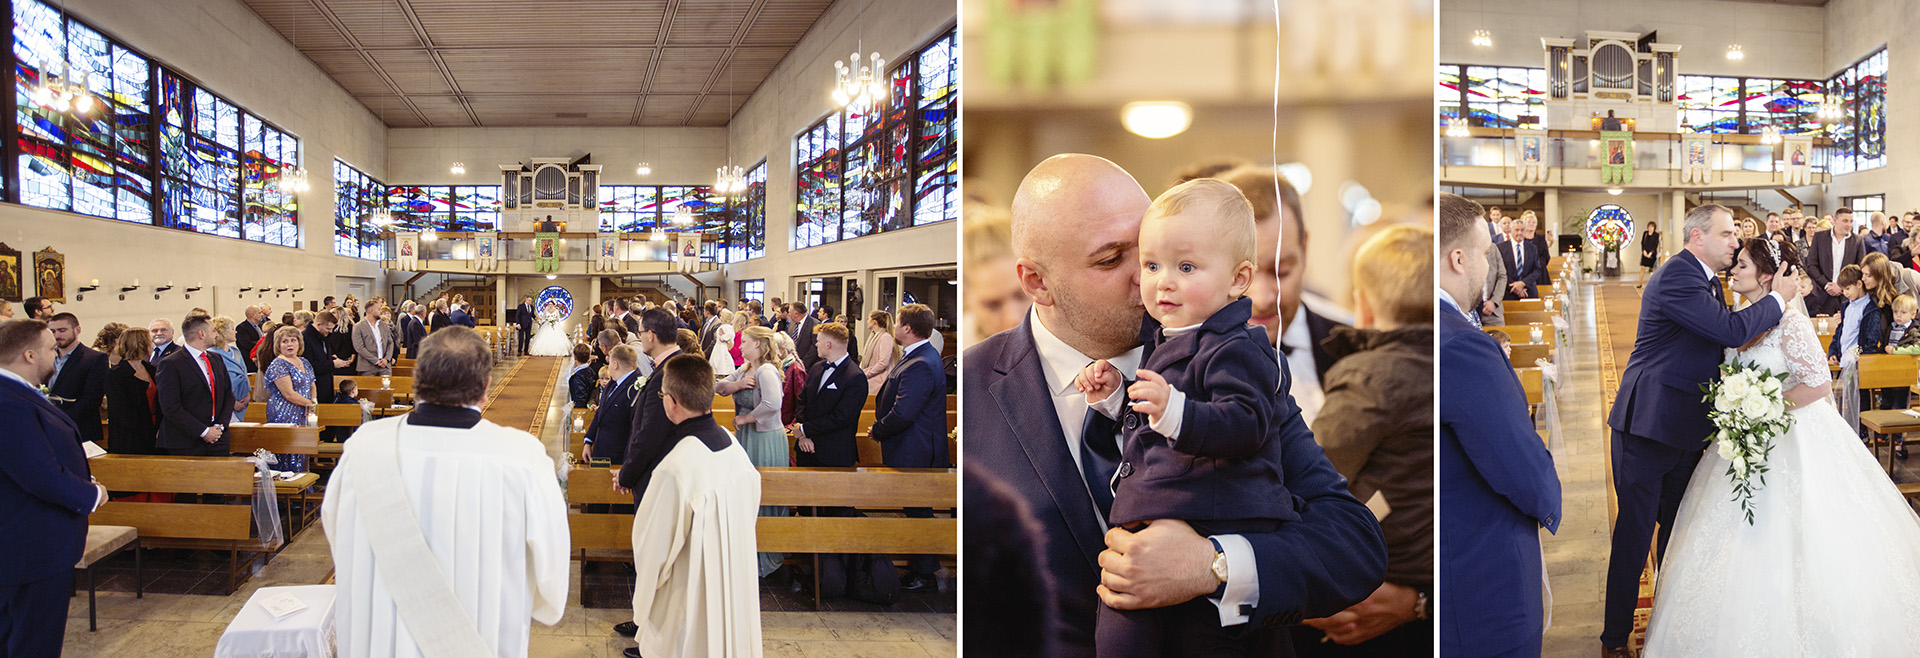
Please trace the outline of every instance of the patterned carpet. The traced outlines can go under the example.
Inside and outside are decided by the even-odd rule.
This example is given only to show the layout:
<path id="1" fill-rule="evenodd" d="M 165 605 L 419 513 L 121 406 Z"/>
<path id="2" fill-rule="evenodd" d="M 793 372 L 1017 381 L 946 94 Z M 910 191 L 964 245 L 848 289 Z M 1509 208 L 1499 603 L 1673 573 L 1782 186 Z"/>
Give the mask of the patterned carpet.
<path id="1" fill-rule="evenodd" d="M 525 428 L 535 436 L 540 436 L 547 416 L 546 412 L 565 359 L 558 357 L 526 357 L 519 360 L 501 383 L 497 383 L 483 411 L 483 417 L 504 427 Z"/>

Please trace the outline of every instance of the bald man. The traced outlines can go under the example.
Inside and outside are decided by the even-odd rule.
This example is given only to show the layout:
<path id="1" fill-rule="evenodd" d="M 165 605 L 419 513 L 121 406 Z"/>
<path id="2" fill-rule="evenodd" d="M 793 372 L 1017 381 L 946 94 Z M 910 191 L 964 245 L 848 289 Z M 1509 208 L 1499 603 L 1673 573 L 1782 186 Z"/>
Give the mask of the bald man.
<path id="1" fill-rule="evenodd" d="M 1105 515 L 1112 501 L 1111 478 L 1118 465 L 1121 428 L 1092 412 L 1073 384 L 1074 374 L 1096 359 L 1106 359 L 1127 374 L 1144 362 L 1137 235 L 1150 199 L 1130 175 L 1108 160 L 1070 153 L 1046 159 L 1025 177 L 1012 205 L 1012 227 L 1017 276 L 1034 304 L 1025 321 L 966 350 L 963 408 L 968 465 L 1002 478 L 1025 504 L 1044 536 L 1041 571 L 1053 574 L 1057 656 L 1092 656 L 1095 609 L 1102 602 L 1119 609 L 1160 608 L 1206 596 L 1217 605 L 1222 626 L 1258 633 L 1255 655 L 1286 651 L 1285 625 L 1333 614 L 1365 598 L 1381 583 L 1385 565 L 1384 545 L 1375 517 L 1347 493 L 1346 485 L 1318 448 L 1287 391 L 1290 381 L 1284 367 L 1269 439 L 1283 443 L 1284 485 L 1294 493 L 1301 518 L 1270 533 L 1203 537 L 1178 520 L 1155 521 L 1139 531 L 1108 530 Z"/>

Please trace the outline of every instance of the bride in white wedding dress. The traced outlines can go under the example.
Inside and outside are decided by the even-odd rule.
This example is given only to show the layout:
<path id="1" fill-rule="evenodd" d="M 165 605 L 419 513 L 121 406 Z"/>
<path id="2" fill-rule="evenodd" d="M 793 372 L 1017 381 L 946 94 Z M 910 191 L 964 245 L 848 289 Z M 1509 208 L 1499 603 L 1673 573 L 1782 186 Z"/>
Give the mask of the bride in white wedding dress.
<path id="1" fill-rule="evenodd" d="M 572 342 L 563 330 L 558 327 L 563 316 L 557 304 L 549 302 L 535 320 L 535 334 L 530 338 L 528 352 L 531 356 L 570 356 L 572 352 Z"/>
<path id="2" fill-rule="evenodd" d="M 1787 396 L 1793 427 L 1774 440 L 1763 483 L 1753 497 L 1754 519 L 1750 526 L 1731 490 L 1727 461 L 1709 448 L 1693 472 L 1658 579 L 1644 655 L 1648 658 L 1715 656 L 1920 656 L 1920 626 L 1911 619 L 1910 607 L 1920 600 L 1920 520 L 1830 401 L 1831 380 L 1825 353 L 1802 306 L 1792 303 L 1778 326 L 1728 358 L 1789 374 Z M 1767 293 L 1779 260 L 1800 266 L 1790 246 L 1749 238 L 1743 242 L 1730 282 L 1731 288 L 1751 300 Z"/>

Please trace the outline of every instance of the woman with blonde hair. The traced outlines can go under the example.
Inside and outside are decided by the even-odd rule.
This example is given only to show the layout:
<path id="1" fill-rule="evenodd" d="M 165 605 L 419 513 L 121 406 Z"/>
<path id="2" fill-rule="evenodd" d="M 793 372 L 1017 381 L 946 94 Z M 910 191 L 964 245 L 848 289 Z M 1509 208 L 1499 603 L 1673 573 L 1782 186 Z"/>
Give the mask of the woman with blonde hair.
<path id="1" fill-rule="evenodd" d="M 97 332 L 96 337 L 90 347 L 107 354 L 109 368 L 116 366 L 120 361 L 116 347 L 122 334 L 127 330 L 128 326 L 117 322 L 109 322 Z"/>
<path id="2" fill-rule="evenodd" d="M 868 381 L 870 392 L 877 392 L 884 383 L 893 366 L 898 361 L 900 348 L 892 335 L 892 316 L 884 311 L 875 311 L 868 315 L 866 326 L 870 334 L 868 340 L 869 348 L 861 364 L 862 370 Z"/>
<path id="3" fill-rule="evenodd" d="M 716 394 L 733 396 L 735 414 L 733 422 L 737 436 L 756 467 L 786 467 L 790 465 L 789 446 L 782 421 L 783 396 L 782 375 L 775 340 L 776 332 L 763 328 L 751 328 L 745 331 L 741 344 L 747 362 L 715 387 Z M 764 578 L 778 568 L 784 559 L 782 553 L 759 553 L 759 575 Z M 761 506 L 759 516 L 788 516 L 787 507 Z"/>
<path id="4" fill-rule="evenodd" d="M 127 328 L 110 348 L 110 355 L 119 361 L 109 369 L 104 397 L 107 403 L 107 448 L 115 454 L 162 455 L 157 446 L 158 412 L 153 364 L 146 361 L 152 349 L 152 335 L 144 328 Z"/>
<path id="5" fill-rule="evenodd" d="M 741 367 L 745 361 L 740 347 L 742 336 L 747 329 L 755 325 L 752 321 L 751 314 L 743 310 L 735 312 L 730 315 L 729 324 L 733 331 L 733 336 L 728 351 L 734 361 L 734 368 Z"/>
<path id="6" fill-rule="evenodd" d="M 214 335 L 213 343 L 208 351 L 218 354 L 225 364 L 236 408 L 232 411 L 233 422 L 244 422 L 246 409 L 251 400 L 252 390 L 245 365 L 247 361 L 235 340 L 236 323 L 230 316 L 218 316 L 210 320 Z"/>

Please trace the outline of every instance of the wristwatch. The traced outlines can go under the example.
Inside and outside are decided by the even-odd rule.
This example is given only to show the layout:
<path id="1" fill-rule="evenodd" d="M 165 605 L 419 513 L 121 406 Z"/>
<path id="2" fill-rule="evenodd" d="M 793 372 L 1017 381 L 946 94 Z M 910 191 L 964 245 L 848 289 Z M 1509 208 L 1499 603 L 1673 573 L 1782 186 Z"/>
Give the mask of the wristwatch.
<path id="1" fill-rule="evenodd" d="M 1219 585 L 1215 592 L 1214 597 L 1223 597 L 1228 579 L 1228 560 L 1221 543 L 1216 539 L 1209 537 L 1214 549 L 1215 555 L 1211 567 L 1212 574 L 1219 580 Z"/>

